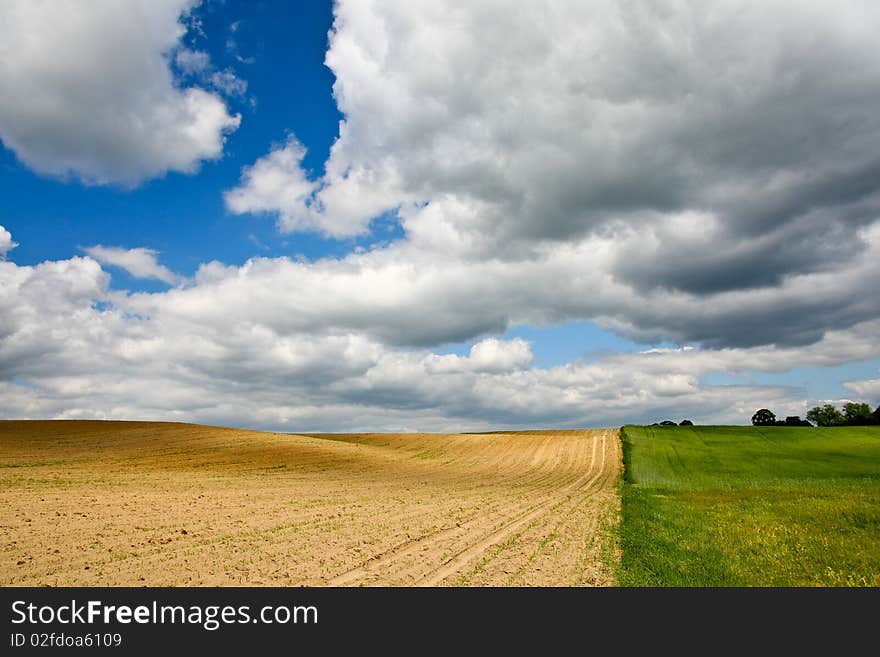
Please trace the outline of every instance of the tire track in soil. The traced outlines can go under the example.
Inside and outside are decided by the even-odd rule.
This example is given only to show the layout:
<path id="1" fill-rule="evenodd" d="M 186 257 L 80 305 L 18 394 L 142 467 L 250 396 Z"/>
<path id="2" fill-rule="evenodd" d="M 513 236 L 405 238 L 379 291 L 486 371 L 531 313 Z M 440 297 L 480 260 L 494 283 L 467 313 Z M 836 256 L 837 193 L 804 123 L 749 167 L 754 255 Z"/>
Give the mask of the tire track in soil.
<path id="1" fill-rule="evenodd" d="M 589 468 L 586 474 L 578 481 L 562 490 L 563 499 L 555 499 L 541 504 L 533 510 L 527 512 L 460 552 L 449 560 L 440 568 L 419 582 L 418 585 L 428 587 L 438 586 L 441 582 L 458 573 L 470 562 L 478 557 L 490 548 L 504 541 L 517 531 L 543 515 L 547 512 L 568 501 L 571 495 L 583 490 L 589 490 L 593 483 L 602 475 L 605 462 L 605 450 L 607 437 L 603 432 L 602 441 L 602 463 L 598 472 L 592 476 L 598 437 L 593 437 L 593 451 Z"/>
<path id="2" fill-rule="evenodd" d="M 426 534 L 405 541 L 382 553 L 374 555 L 356 567 L 327 580 L 327 586 L 345 586 L 381 574 L 382 570 L 389 570 L 392 563 L 405 560 L 428 550 L 430 546 L 441 544 L 448 539 L 466 538 L 468 533 L 479 528 L 480 521 L 502 512 L 520 508 L 521 504 L 506 499 L 493 506 L 484 506 L 454 526 L 447 526 Z M 519 465 L 521 461 L 536 463 L 534 455 L 520 455 L 512 464 L 520 467 L 513 478 L 502 480 L 507 487 L 513 487 L 522 480 L 526 480 L 526 484 L 548 493 L 542 496 L 542 500 L 515 514 L 513 518 L 504 521 L 503 528 L 557 500 L 560 483 L 568 484 L 563 490 L 578 486 L 584 477 L 576 472 L 560 476 L 552 471 L 552 466 L 564 457 L 563 450 L 556 449 L 557 461 L 551 463 L 550 471 L 545 472 L 546 454 L 552 444 L 552 437 L 546 435 L 535 451 L 545 460 L 536 464 L 544 466 L 539 469 L 540 477 L 528 482 L 528 470 Z M 591 470 L 595 456 L 597 437 L 592 438 Z M 548 494 L 554 496 L 549 500 L 544 501 Z M 400 576 L 402 571 L 398 570 L 395 575 Z"/>
<path id="3" fill-rule="evenodd" d="M 550 508 L 546 513 L 557 512 L 560 506 L 567 505 L 560 518 L 549 531 L 541 526 L 540 520 L 545 514 L 539 516 L 512 537 L 506 539 L 505 544 L 514 545 L 527 531 L 534 530 L 542 539 L 537 546 L 528 556 L 525 563 L 516 570 L 507 580 L 505 585 L 509 586 L 514 584 L 517 579 L 530 570 L 530 566 L 546 551 L 550 537 L 558 535 L 560 527 L 564 526 L 583 503 L 593 497 L 596 489 L 600 490 L 609 477 L 609 473 L 606 469 L 607 442 L 603 437 L 603 444 L 601 461 L 597 475 L 598 479 L 594 477 L 585 485 L 567 495 Z M 502 548 L 495 552 L 488 555 L 471 570 L 468 576 L 461 575 L 459 581 L 479 571 L 484 570 L 487 565 L 493 562 L 504 553 Z M 595 523 L 590 523 L 589 527 L 579 528 L 595 530 Z M 503 574 L 509 574 L 508 570 Z"/>
<path id="4" fill-rule="evenodd" d="M 578 525 L 576 533 L 588 539 L 597 540 L 600 529 L 600 522 L 602 518 L 600 514 L 602 501 L 599 496 L 603 491 L 608 492 L 607 484 L 612 483 L 618 475 L 617 468 L 606 467 L 606 459 L 609 455 L 608 450 L 603 450 L 603 455 L 599 479 L 583 489 L 583 494 L 571 501 L 561 517 L 549 531 L 542 532 L 543 539 L 520 568 L 507 579 L 504 586 L 529 585 L 523 578 L 533 570 L 533 565 L 546 553 L 549 546 L 549 538 L 563 535 L 562 529 L 572 523 L 575 513 L 584 510 L 583 505 L 592 499 L 599 503 L 599 508 L 592 508 L 587 523 Z M 617 437 L 612 435 L 610 455 L 617 463 L 619 449 Z M 589 554 L 581 552 L 576 568 L 583 571 L 585 565 L 582 561 L 588 560 Z M 577 585 L 570 583 L 576 579 L 566 581 L 566 585 Z"/>

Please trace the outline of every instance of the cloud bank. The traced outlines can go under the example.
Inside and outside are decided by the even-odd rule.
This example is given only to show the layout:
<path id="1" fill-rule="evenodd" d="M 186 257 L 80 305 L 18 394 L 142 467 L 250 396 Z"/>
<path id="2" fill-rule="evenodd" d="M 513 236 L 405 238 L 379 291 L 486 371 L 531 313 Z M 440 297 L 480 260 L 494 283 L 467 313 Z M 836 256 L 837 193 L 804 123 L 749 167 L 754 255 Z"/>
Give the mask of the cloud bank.
<path id="1" fill-rule="evenodd" d="M 611 355 L 594 362 L 574 362 L 550 368 L 533 366 L 530 344 L 520 339 L 479 338 L 464 356 L 407 344 L 409 331 L 395 325 L 402 318 L 415 330 L 430 328 L 418 315 L 428 307 L 404 308 L 416 295 L 391 296 L 376 284 L 378 273 L 356 269 L 359 256 L 309 263 L 280 259 L 254 259 L 242 267 L 203 264 L 193 281 L 165 292 L 132 294 L 111 289 L 110 276 L 91 255 L 27 266 L 0 260 L 0 412 L 9 417 L 170 419 L 286 430 L 477 430 L 527 426 L 596 426 L 687 417 L 696 421 L 742 423 L 759 406 L 769 405 L 786 414 L 803 414 L 810 402 L 801 390 L 779 386 L 710 384 L 706 376 L 713 372 L 782 371 L 806 365 L 825 366 L 877 358 L 880 320 L 865 321 L 841 331 L 829 331 L 816 343 L 801 347 L 698 348 L 664 349 Z M 868 382 L 852 382 L 853 387 L 869 395 Z M 347 290 L 354 277 L 362 277 L 362 288 Z M 448 330 L 464 319 L 450 318 L 451 325 L 430 330 Z M 350 303 L 365 294 L 361 307 Z M 330 298 L 328 284 L 338 292 Z"/>

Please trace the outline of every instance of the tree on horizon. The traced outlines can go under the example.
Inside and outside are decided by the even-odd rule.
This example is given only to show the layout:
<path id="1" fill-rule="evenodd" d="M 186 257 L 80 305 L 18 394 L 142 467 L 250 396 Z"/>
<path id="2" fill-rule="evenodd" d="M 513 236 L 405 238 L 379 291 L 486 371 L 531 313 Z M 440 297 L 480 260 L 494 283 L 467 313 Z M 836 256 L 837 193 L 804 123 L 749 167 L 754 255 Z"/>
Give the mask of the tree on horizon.
<path id="1" fill-rule="evenodd" d="M 774 426 L 776 422 L 776 417 L 774 413 L 768 409 L 762 408 L 755 412 L 751 419 L 753 426 Z"/>

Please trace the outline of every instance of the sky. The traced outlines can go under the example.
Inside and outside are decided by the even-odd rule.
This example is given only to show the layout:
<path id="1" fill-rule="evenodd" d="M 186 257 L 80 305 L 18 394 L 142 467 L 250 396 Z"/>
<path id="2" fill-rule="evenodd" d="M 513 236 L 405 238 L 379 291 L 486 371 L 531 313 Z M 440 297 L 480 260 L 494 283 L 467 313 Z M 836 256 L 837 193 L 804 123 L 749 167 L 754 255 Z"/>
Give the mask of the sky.
<path id="1" fill-rule="evenodd" d="M 747 424 L 756 409 L 767 406 L 780 416 L 801 415 L 817 403 L 880 402 L 880 207 L 880 6 L 859 0 L 523 1 L 513 10 L 501 0 L 345 0 L 301 3 L 194 0 L 5 1 L 0 14 L 0 417 L 175 420 L 283 431 L 472 431 L 524 427 L 594 427 L 687 418 L 699 423 Z"/>

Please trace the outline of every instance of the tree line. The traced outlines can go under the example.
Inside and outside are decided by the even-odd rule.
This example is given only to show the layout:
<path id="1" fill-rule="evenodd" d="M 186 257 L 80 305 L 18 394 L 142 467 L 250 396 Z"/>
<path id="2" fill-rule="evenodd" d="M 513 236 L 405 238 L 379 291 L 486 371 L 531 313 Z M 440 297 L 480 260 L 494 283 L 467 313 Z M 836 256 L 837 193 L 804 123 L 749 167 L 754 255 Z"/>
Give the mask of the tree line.
<path id="1" fill-rule="evenodd" d="M 802 420 L 799 416 L 789 416 L 782 420 L 777 420 L 775 414 L 768 409 L 764 408 L 757 410 L 751 419 L 753 426 L 818 426 L 822 427 L 839 426 L 863 426 L 880 425 L 880 405 L 872 412 L 870 407 L 867 403 L 859 402 L 846 402 L 841 410 L 830 404 L 815 406 L 806 413 L 806 420 Z"/>

